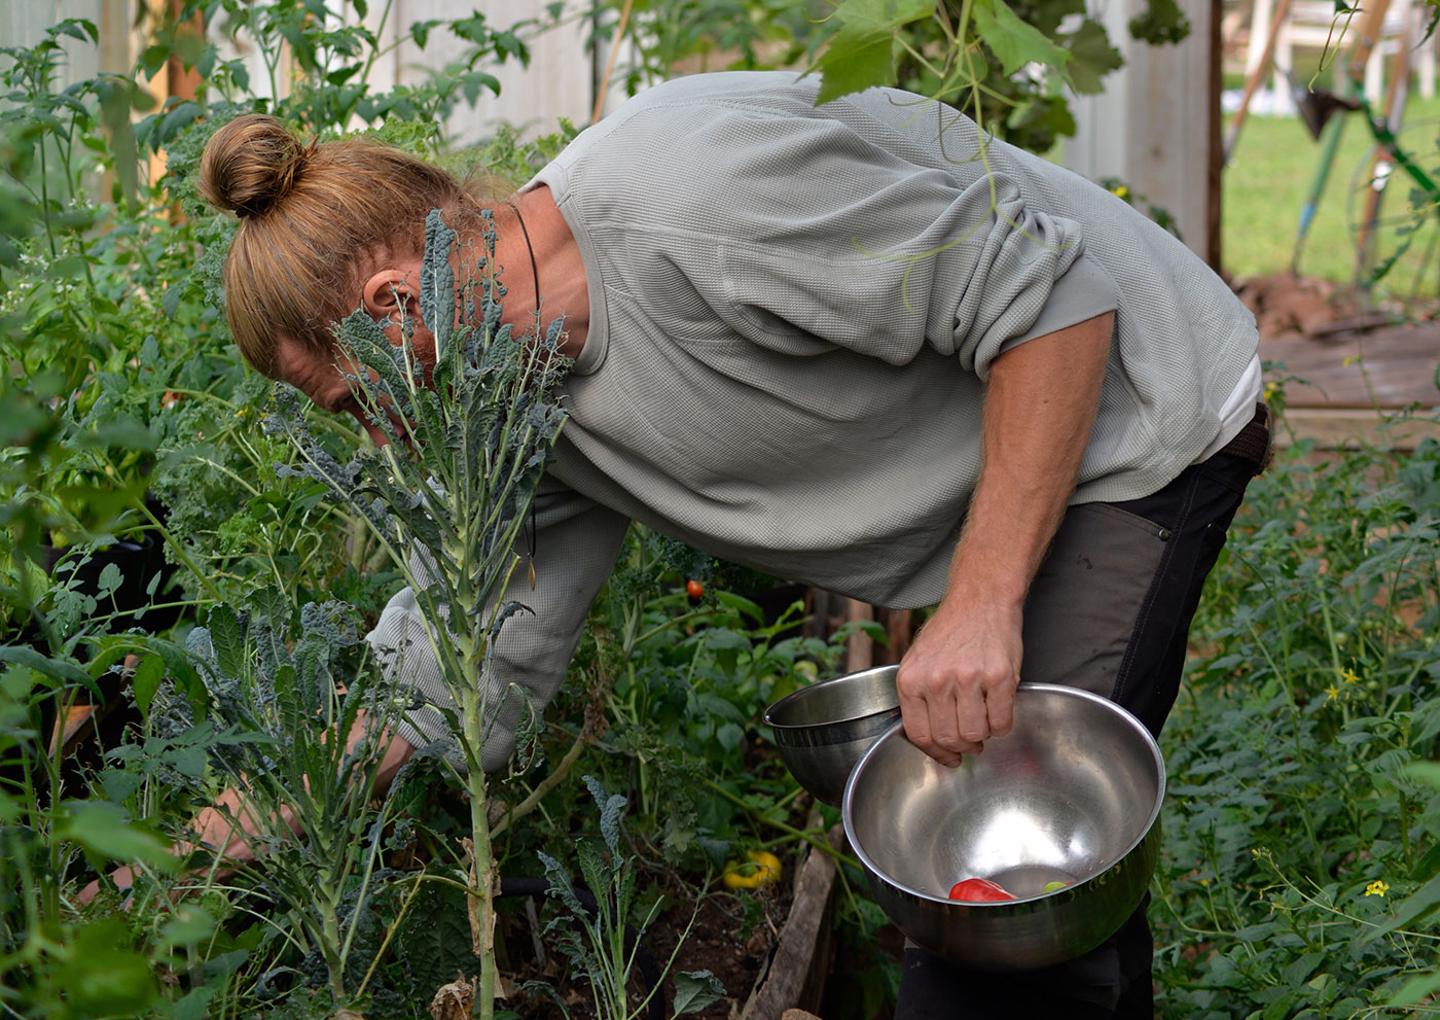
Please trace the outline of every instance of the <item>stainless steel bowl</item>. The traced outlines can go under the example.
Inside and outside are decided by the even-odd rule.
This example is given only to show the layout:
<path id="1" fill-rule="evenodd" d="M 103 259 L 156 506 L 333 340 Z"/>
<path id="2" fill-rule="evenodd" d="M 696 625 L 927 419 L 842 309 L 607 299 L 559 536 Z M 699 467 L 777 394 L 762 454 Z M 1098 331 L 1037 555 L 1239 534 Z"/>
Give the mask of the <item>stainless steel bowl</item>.
<path id="1" fill-rule="evenodd" d="M 844 676 L 801 688 L 767 708 L 763 720 L 771 727 L 783 760 L 797 781 L 818 799 L 839 806 L 849 772 L 867 749 L 901 716 L 895 678 L 899 666 L 889 665 Z"/>
<path id="2" fill-rule="evenodd" d="M 940 765 L 909 742 L 897 723 L 876 741 L 853 770 L 844 792 L 843 819 L 848 842 L 868 872 L 875 898 L 895 925 L 916 943 L 957 963 L 1000 970 L 1040 968 L 1080 955 L 1106 941 L 1138 906 L 1151 880 L 1159 845 L 1159 815 L 1165 788 L 1164 762 L 1154 738 L 1134 716 L 1108 700 L 1075 688 L 1023 683 L 1017 691 L 1012 733 L 986 742 L 984 750 L 953 769 Z M 961 903 L 946 898 L 951 885 L 970 876 L 998 882 L 1019 899 L 1001 903 Z M 1041 889 L 1049 882 L 1064 881 L 1068 887 L 1046 895 Z"/>

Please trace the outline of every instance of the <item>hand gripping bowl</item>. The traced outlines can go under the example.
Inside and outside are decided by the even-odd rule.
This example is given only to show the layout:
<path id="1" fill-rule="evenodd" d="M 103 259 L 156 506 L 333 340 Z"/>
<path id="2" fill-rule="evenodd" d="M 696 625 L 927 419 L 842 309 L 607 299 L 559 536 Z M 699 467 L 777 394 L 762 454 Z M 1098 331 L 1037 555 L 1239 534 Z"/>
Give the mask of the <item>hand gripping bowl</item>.
<path id="1" fill-rule="evenodd" d="M 890 665 L 843 676 L 799 689 L 766 709 L 763 720 L 771 727 L 783 760 L 800 785 L 823 802 L 838 806 L 852 768 L 868 748 L 900 718 L 896 679 L 898 666 Z"/>
<path id="2" fill-rule="evenodd" d="M 908 741 L 897 723 L 873 744 L 852 771 L 843 796 L 843 821 L 848 842 L 868 873 L 875 899 L 896 926 L 916 943 L 956 963 L 997 970 L 1042 968 L 1083 954 L 1107 940 L 1137 908 L 1149 884 L 1158 854 L 1160 809 L 1165 789 L 1164 763 L 1154 739 L 1137 719 L 1112 702 L 1076 688 L 1024 683 L 1017 689 L 1013 732 L 987 741 L 983 751 L 952 770 L 936 763 Z M 960 903 L 946 898 L 952 884 L 969 877 L 995 880 L 1019 899 L 995 903 Z M 1043 886 L 1058 880 L 1068 887 L 1043 895 Z"/>

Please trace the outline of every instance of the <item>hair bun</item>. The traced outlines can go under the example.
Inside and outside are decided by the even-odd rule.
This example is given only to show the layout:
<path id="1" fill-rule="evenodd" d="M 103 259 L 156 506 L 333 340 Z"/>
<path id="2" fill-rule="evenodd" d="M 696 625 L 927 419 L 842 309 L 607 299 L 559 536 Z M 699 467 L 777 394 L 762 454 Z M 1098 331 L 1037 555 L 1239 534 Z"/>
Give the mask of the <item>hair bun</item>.
<path id="1" fill-rule="evenodd" d="M 245 218 L 263 215 L 287 195 L 298 180 L 309 152 L 280 120 L 266 115 L 252 114 L 238 117 L 219 129 L 207 143 L 201 160 L 199 190 L 212 205 Z"/>

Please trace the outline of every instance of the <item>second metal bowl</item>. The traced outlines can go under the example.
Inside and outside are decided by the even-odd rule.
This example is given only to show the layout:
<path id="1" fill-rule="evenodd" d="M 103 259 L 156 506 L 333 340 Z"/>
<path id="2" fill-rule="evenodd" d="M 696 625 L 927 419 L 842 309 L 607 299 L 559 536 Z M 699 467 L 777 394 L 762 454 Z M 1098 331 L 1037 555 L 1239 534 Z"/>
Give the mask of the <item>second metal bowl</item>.
<path id="1" fill-rule="evenodd" d="M 847 675 L 801 688 L 767 708 L 763 719 L 772 729 L 783 760 L 800 785 L 826 804 L 839 805 L 851 769 L 877 738 L 901 717 L 896 686 L 897 665 L 890 665 Z"/>

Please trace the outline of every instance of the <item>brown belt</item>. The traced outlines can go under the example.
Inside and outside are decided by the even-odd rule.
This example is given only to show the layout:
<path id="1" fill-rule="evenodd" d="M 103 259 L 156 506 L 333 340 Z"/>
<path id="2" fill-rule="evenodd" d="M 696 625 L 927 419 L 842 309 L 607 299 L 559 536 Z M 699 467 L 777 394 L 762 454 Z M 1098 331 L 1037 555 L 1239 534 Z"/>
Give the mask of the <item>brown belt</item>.
<path id="1" fill-rule="evenodd" d="M 1255 416 L 1220 452 L 1247 460 L 1252 464 L 1256 475 L 1260 474 L 1268 465 L 1271 453 L 1271 416 L 1267 405 L 1261 402 L 1256 405 Z"/>

